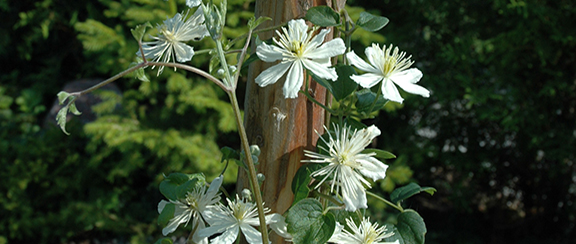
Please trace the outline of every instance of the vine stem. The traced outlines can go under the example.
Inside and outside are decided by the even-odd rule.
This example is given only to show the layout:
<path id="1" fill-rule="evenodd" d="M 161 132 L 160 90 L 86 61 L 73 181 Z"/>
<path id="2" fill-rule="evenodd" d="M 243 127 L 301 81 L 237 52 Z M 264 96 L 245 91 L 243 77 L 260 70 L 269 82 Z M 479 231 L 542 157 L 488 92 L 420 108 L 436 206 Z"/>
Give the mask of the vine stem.
<path id="1" fill-rule="evenodd" d="M 367 191 L 366 190 L 367 195 L 369 195 L 391 206 L 398 210 L 398 211 L 403 212 L 404 212 L 404 209 L 398 204 L 394 204 L 391 202 L 371 192 Z"/>
<path id="2" fill-rule="evenodd" d="M 253 192 L 257 207 L 262 237 L 262 243 L 268 243 L 268 232 L 265 217 L 265 212 L 264 212 L 262 196 L 260 191 L 260 187 L 257 180 L 255 167 L 251 157 L 250 148 L 248 141 L 247 135 L 243 124 L 243 120 L 241 116 L 240 110 L 235 92 L 231 91 L 227 91 L 230 98 L 238 127 L 242 145 L 246 159 L 250 181 L 253 188 Z"/>

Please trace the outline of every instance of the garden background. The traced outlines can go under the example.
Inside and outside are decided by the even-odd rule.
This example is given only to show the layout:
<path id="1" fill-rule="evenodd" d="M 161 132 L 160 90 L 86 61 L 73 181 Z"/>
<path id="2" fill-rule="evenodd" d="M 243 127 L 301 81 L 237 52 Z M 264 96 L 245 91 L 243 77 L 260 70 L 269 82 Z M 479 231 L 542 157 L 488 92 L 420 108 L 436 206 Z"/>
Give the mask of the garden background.
<path id="1" fill-rule="evenodd" d="M 362 10 L 388 17 L 391 22 L 377 34 L 360 32 L 352 42 L 358 55 L 370 43 L 393 44 L 410 54 L 425 75 L 419 84 L 432 91 L 429 99 L 407 95 L 404 104 L 389 103 L 372 122 L 383 131 L 374 145 L 398 155 L 397 159 L 390 161 L 389 177 L 372 189 L 385 195 L 395 186 L 415 182 L 439 190 L 434 196 L 422 195 L 404 204 L 419 211 L 428 226 L 427 243 L 571 243 L 576 239 L 576 40 L 576 2 L 568 0 L 547 1 L 527 0 L 464 0 L 446 1 L 428 0 L 380 1 L 348 0 L 349 12 L 354 20 Z M 69 0 L 16 1 L 0 0 L 0 168 L 0 243 L 63 243 L 116 240 L 122 243 L 153 243 L 162 233 L 156 222 L 156 205 L 162 198 L 157 186 L 165 174 L 176 172 L 204 172 L 210 180 L 222 169 L 219 148 L 226 146 L 239 149 L 239 142 L 227 97 L 219 88 L 195 75 L 167 69 L 157 78 L 155 70 L 148 70 L 152 82 L 143 83 L 130 75 L 115 82 L 118 90 L 110 89 L 95 94 L 101 103 L 84 111 L 85 115 L 69 120 L 67 136 L 54 126 L 54 115 L 50 113 L 57 93 L 74 80 L 105 79 L 127 68 L 134 61 L 137 45 L 130 33 L 130 28 L 148 21 L 157 24 L 185 8 L 184 1 L 134 0 L 73 1 Z M 228 28 L 223 33 L 231 39 L 245 33 L 247 20 L 253 15 L 252 1 L 229 0 Z M 237 167 L 232 165 L 225 176 L 225 186 L 232 191 Z M 383 204 L 371 215 L 382 223 L 395 220 L 387 217 Z M 196 55 L 192 61 L 194 66 L 208 68 L 208 55 Z"/>

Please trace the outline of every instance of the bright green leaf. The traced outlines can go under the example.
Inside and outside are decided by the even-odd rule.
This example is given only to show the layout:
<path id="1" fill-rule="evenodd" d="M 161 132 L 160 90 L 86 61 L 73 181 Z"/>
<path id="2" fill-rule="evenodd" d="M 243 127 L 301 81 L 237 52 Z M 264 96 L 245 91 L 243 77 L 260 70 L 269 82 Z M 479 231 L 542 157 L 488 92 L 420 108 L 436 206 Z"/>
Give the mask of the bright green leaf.
<path id="1" fill-rule="evenodd" d="M 374 32 L 379 30 L 383 28 L 384 26 L 388 24 L 389 20 L 388 18 L 380 16 L 376 16 L 371 14 L 367 12 L 361 12 L 359 18 L 356 23 L 358 26 L 368 31 Z"/>
<path id="2" fill-rule="evenodd" d="M 352 66 L 344 65 L 339 65 L 335 67 L 338 77 L 338 79 L 331 84 L 332 88 L 332 94 L 336 100 L 340 101 L 348 96 L 357 89 L 358 85 L 355 81 L 351 79 L 351 76 L 357 74 L 355 70 Z"/>
<path id="3" fill-rule="evenodd" d="M 266 21 L 272 20 L 272 18 L 268 17 L 261 16 L 257 19 L 255 19 L 255 17 L 250 18 L 248 22 L 248 27 L 252 30 L 256 29 L 259 25 Z"/>
<path id="4" fill-rule="evenodd" d="M 390 152 L 378 149 L 374 149 L 370 148 L 372 149 L 365 149 L 362 153 L 366 154 L 370 153 L 374 153 L 376 154 L 375 157 L 383 160 L 396 158 L 396 156 Z"/>
<path id="5" fill-rule="evenodd" d="M 63 105 L 66 100 L 71 96 L 72 96 L 72 95 L 66 92 L 62 91 L 60 91 L 57 95 L 59 102 L 60 105 Z"/>
<path id="6" fill-rule="evenodd" d="M 401 213 L 398 217 L 397 230 L 402 238 L 404 243 L 409 244 L 423 244 L 425 241 L 425 235 L 427 231 L 423 218 L 416 212 L 414 210 L 408 209 Z"/>
<path id="7" fill-rule="evenodd" d="M 418 184 L 414 183 L 410 183 L 410 184 L 394 190 L 391 194 L 390 196 L 393 203 L 398 203 L 414 195 L 424 191 L 432 195 L 437 190 L 431 187 L 420 187 Z"/>
<path id="8" fill-rule="evenodd" d="M 306 14 L 305 19 L 309 21 L 315 25 L 324 27 L 335 26 L 340 25 L 340 15 L 331 8 L 327 6 L 317 6 L 309 9 Z"/>
<path id="9" fill-rule="evenodd" d="M 331 213 L 323 214 L 322 204 L 317 200 L 308 198 L 300 201 L 289 209 L 286 217 L 287 229 L 289 233 L 293 236 L 293 242 L 297 244 L 312 244 L 319 243 L 323 244 L 326 243 L 333 233 L 336 225 L 335 216 Z"/>
<path id="10" fill-rule="evenodd" d="M 140 43 L 145 33 L 146 28 L 148 27 L 152 28 L 152 26 L 149 22 L 145 22 L 147 23 L 141 25 L 137 25 L 134 29 L 131 29 L 131 32 L 135 39 Z"/>
<path id="11" fill-rule="evenodd" d="M 78 110 L 75 104 L 76 103 L 70 103 L 69 106 L 69 110 L 72 114 L 77 115 L 81 115 L 81 112 L 79 111 Z"/>

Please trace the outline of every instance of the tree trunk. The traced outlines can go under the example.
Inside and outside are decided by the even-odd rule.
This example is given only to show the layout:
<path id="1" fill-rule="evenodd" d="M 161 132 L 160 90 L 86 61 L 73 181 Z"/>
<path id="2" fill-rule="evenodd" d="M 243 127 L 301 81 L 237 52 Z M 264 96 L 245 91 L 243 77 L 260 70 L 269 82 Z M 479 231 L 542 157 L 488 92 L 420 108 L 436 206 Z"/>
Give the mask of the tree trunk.
<path id="1" fill-rule="evenodd" d="M 259 146 L 261 150 L 257 171 L 264 174 L 266 178 L 261 189 L 266 207 L 270 208 L 273 212 L 283 214 L 290 206 L 293 200 L 293 194 L 291 190 L 292 179 L 301 164 L 304 149 L 313 150 L 318 136 L 315 131 L 323 133 L 324 117 L 324 110 L 320 107 L 307 100 L 305 96 L 301 94 L 295 99 L 285 99 L 283 93 L 284 77 L 274 84 L 263 88 L 258 86 L 254 81 L 261 72 L 275 64 L 258 61 L 251 64 L 249 70 L 245 102 L 245 125 L 250 144 Z M 255 17 L 264 16 L 270 17 L 274 20 L 265 22 L 260 28 L 270 27 L 284 23 L 292 19 L 303 18 L 307 10 L 313 6 L 326 5 L 331 6 L 331 0 L 327 5 L 326 0 L 256 0 Z M 310 80 L 309 92 L 315 99 L 321 102 L 325 101 L 326 92 L 325 88 Z M 239 192 L 244 188 L 250 188 L 246 172 L 239 171 L 237 190 Z M 260 39 L 265 40 L 275 36 L 273 30 L 259 34 Z M 277 236 L 272 234 L 271 239 L 272 243 L 280 243 L 283 241 Z M 343 6 L 345 0 L 338 0 L 338 5 Z M 325 38 L 332 39 L 332 32 Z"/>

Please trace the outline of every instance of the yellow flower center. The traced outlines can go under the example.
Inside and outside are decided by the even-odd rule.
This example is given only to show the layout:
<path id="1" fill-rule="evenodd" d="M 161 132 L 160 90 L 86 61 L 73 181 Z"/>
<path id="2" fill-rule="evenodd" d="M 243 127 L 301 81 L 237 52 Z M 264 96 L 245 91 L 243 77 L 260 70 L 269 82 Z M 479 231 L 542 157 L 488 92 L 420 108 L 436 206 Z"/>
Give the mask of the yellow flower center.
<path id="1" fill-rule="evenodd" d="M 303 44 L 300 42 L 296 40 L 293 40 L 291 43 L 290 47 L 290 51 L 296 55 L 298 57 L 302 57 L 303 51 Z"/>
<path id="2" fill-rule="evenodd" d="M 167 39 L 168 42 L 173 43 L 177 41 L 175 36 L 175 32 L 172 31 L 167 29 L 164 27 L 161 32 L 162 32 L 163 36 Z"/>

